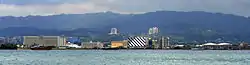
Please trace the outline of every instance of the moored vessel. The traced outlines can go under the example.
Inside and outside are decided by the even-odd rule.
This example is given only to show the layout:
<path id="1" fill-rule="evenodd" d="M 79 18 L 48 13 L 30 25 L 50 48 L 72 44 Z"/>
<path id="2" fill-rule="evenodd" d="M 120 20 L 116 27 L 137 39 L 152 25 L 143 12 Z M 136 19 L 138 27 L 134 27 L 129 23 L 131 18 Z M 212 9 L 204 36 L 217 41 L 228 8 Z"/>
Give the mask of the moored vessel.
<path id="1" fill-rule="evenodd" d="M 47 46 L 35 46 L 30 48 L 32 50 L 52 50 L 53 47 Z"/>
<path id="2" fill-rule="evenodd" d="M 119 48 L 101 48 L 104 50 L 119 50 Z"/>

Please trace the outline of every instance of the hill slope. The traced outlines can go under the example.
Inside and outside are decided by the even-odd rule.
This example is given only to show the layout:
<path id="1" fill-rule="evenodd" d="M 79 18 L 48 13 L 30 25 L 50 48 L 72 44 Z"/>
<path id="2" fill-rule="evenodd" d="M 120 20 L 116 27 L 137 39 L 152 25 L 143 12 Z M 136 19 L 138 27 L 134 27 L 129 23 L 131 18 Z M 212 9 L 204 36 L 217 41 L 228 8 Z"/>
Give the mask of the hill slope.
<path id="1" fill-rule="evenodd" d="M 4 36 L 13 35 L 60 35 L 64 34 L 73 35 L 98 35 L 107 34 L 111 27 L 115 27 L 119 29 L 121 33 L 147 33 L 148 28 L 155 26 L 160 27 L 161 34 L 171 36 L 178 36 L 182 37 L 187 40 L 193 40 L 202 39 L 200 40 L 213 39 L 224 38 L 230 40 L 246 40 L 250 39 L 250 35 L 247 33 L 250 33 L 250 29 L 249 23 L 250 25 L 250 19 L 245 17 L 232 15 L 228 14 L 215 13 L 199 12 L 200 11 L 192 12 L 186 12 L 164 11 L 159 11 L 155 12 L 151 12 L 142 14 L 121 14 L 109 12 L 101 13 L 79 14 L 67 14 L 48 16 L 38 16 L 16 17 L 8 16 L 4 17 L 0 17 L 0 35 L 6 35 Z"/>

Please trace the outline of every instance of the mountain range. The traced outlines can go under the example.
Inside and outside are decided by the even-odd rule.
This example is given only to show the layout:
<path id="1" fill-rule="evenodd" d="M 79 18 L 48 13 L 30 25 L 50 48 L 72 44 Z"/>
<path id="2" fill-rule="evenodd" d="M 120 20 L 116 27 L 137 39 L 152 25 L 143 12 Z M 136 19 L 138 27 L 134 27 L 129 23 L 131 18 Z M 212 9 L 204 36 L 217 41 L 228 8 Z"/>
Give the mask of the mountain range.
<path id="1" fill-rule="evenodd" d="M 232 15 L 232 14 L 213 13 L 197 11 L 189 12 L 165 11 L 158 11 L 154 12 L 150 12 L 141 14 L 122 14 L 110 12 L 91 13 L 83 14 L 65 14 L 46 16 L 27 16 L 23 17 L 5 16 L 0 17 L 0 36 L 13 36 L 36 35 L 57 35 L 80 36 L 95 36 L 108 34 L 111 28 L 118 28 L 120 33 L 129 33 L 134 34 L 147 33 L 150 27 L 159 27 L 160 31 L 160 34 L 166 36 L 170 36 L 177 39 L 192 40 L 210 40 L 223 39 L 233 41 L 246 41 L 250 40 L 250 25 L 249 27 L 250 22 L 250 18 L 248 17 Z"/>

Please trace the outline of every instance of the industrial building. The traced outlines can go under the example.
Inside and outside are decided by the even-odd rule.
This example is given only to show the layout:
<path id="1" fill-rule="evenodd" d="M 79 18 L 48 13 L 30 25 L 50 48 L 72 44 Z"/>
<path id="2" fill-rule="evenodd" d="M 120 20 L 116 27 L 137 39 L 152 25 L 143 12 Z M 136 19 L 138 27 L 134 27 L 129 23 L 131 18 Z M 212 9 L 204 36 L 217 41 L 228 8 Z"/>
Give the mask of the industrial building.
<path id="1" fill-rule="evenodd" d="M 111 41 L 111 48 L 122 48 L 120 47 L 124 48 L 127 48 L 128 44 L 128 41 L 124 40 L 125 41 Z"/>
<path id="2" fill-rule="evenodd" d="M 89 41 L 91 42 L 82 42 L 81 45 L 82 48 L 90 49 L 97 48 L 103 48 L 104 46 L 104 44 L 100 42 L 95 42 Z"/>
<path id="3" fill-rule="evenodd" d="M 65 37 L 59 36 L 24 36 L 23 39 L 24 37 L 24 42 L 22 43 L 26 46 L 24 47 L 30 47 L 35 44 L 41 46 L 58 46 L 56 47 L 61 46 L 65 46 L 66 45 L 66 41 Z"/>

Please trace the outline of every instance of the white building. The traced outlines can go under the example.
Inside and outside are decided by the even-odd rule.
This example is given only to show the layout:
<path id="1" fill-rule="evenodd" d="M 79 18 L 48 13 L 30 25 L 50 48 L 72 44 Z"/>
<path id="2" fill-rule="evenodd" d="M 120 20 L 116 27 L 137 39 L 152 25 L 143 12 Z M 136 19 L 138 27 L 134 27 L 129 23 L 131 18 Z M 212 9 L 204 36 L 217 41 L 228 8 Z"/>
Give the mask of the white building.
<path id="1" fill-rule="evenodd" d="M 114 35 L 118 34 L 118 29 L 116 28 L 111 28 L 111 30 L 109 34 Z"/>
<path id="2" fill-rule="evenodd" d="M 81 48 L 81 46 L 76 45 L 78 44 L 74 44 L 68 43 L 70 44 L 66 45 L 67 47 L 74 48 Z"/>
<path id="3" fill-rule="evenodd" d="M 153 28 L 149 28 L 148 34 L 151 34 L 149 35 L 153 34 Z"/>
<path id="4" fill-rule="evenodd" d="M 153 27 L 153 34 L 158 34 L 159 32 L 159 28 L 157 27 Z"/>
<path id="5" fill-rule="evenodd" d="M 154 34 L 158 34 L 159 32 L 159 28 L 157 27 L 152 27 L 154 28 L 149 28 L 148 34 L 151 34 L 149 35 Z"/>

